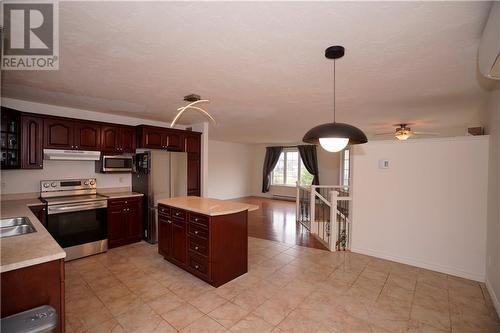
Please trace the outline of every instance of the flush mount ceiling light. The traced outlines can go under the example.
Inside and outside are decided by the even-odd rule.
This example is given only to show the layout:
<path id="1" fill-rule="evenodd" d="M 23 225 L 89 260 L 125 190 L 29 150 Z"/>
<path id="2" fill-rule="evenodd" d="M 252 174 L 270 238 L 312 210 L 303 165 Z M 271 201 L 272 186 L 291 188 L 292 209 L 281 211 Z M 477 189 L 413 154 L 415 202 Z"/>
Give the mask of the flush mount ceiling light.
<path id="1" fill-rule="evenodd" d="M 173 128 L 182 114 L 186 111 L 190 110 L 194 110 L 200 112 L 212 121 L 215 126 L 216 122 L 214 118 L 206 111 L 197 105 L 201 103 L 208 103 L 211 101 L 207 100 L 201 99 L 200 95 L 192 94 L 184 97 L 184 101 L 186 101 L 190 102 L 190 103 L 183 107 L 178 108 L 177 110 L 178 112 L 171 124 L 171 128 Z"/>
<path id="2" fill-rule="evenodd" d="M 325 50 L 325 57 L 334 60 L 334 105 L 333 110 L 334 112 L 333 123 L 328 123 L 319 125 L 311 129 L 304 135 L 303 140 L 304 142 L 314 144 L 320 144 L 322 148 L 330 152 L 337 152 L 343 150 L 348 145 L 362 144 L 368 142 L 366 135 L 359 129 L 351 125 L 344 123 L 337 123 L 335 118 L 336 114 L 335 101 L 335 60 L 344 56 L 346 50 L 341 46 L 331 46 Z"/>

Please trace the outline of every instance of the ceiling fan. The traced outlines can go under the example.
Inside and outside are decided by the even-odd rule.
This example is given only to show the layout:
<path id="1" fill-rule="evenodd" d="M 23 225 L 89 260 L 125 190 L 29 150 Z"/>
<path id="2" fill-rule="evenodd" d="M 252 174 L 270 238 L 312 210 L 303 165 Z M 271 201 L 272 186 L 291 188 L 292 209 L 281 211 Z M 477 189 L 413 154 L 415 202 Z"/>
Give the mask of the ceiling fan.
<path id="1" fill-rule="evenodd" d="M 415 135 L 439 135 L 439 133 L 414 131 L 409 127 L 407 126 L 411 124 L 407 124 L 401 123 L 403 124 L 396 124 L 392 126 L 398 126 L 395 130 L 395 132 L 385 133 L 378 133 L 374 135 L 378 136 L 389 135 L 394 135 L 395 138 L 402 141 L 406 140 L 411 137 Z"/>

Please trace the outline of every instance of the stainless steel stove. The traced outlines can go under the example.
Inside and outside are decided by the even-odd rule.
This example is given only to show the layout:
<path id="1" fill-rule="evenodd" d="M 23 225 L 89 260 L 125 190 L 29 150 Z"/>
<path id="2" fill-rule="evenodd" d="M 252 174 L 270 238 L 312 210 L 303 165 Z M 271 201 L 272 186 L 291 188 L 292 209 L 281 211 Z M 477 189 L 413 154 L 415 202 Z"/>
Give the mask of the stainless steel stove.
<path id="1" fill-rule="evenodd" d="M 84 179 L 54 180 L 45 180 L 40 182 L 40 196 L 47 205 L 47 230 L 66 252 L 66 261 L 75 259 L 94 254 L 107 251 L 107 198 L 97 194 L 97 186 L 95 177 Z"/>

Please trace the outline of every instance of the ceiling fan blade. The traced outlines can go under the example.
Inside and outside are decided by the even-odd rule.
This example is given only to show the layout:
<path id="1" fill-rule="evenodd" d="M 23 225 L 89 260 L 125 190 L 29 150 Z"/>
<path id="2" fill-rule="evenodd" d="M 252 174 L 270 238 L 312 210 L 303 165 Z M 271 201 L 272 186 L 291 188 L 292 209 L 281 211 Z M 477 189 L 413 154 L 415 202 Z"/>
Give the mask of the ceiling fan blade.
<path id="1" fill-rule="evenodd" d="M 396 134 L 393 132 L 389 132 L 391 133 L 378 133 L 374 134 L 377 136 L 384 135 L 392 135 Z"/>
<path id="2" fill-rule="evenodd" d="M 413 134 L 420 135 L 440 135 L 440 133 L 432 132 L 424 132 L 416 131 L 414 132 L 412 131 Z"/>

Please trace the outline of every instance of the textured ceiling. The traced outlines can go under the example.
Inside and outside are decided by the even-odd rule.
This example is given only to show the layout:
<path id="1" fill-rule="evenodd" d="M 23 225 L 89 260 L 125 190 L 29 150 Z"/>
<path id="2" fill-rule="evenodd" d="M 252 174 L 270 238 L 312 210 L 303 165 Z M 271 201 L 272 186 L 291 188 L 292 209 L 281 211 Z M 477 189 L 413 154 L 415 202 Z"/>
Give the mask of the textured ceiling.
<path id="1" fill-rule="evenodd" d="M 412 122 L 416 130 L 443 128 L 460 128 L 475 123 L 484 94 L 478 82 L 476 58 L 478 44 L 491 4 L 486 2 L 352 2 L 279 3 L 153 2 L 146 3 L 124 2 L 60 2 L 60 71 L 4 72 L 3 94 L 7 97 L 151 119 L 171 121 L 185 94 L 196 93 L 213 101 L 206 108 L 218 120 L 218 125 L 210 129 L 211 138 L 241 142 L 297 142 L 310 127 L 332 119 L 332 61 L 324 59 L 324 48 L 338 44 L 346 46 L 346 56 L 337 62 L 337 121 L 352 123 L 369 133 L 387 131 L 393 123 Z M 202 121 L 201 115 L 196 114 L 183 117 L 184 123 Z"/>

